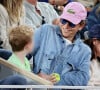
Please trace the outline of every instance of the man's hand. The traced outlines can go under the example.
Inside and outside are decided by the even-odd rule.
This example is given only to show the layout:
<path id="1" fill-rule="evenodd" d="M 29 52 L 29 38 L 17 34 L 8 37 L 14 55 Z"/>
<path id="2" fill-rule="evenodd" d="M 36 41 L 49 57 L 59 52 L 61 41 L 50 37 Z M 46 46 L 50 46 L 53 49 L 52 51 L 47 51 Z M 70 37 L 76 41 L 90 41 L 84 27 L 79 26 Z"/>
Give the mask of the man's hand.
<path id="1" fill-rule="evenodd" d="M 40 73 L 37 75 L 47 80 L 52 82 L 53 84 L 57 83 L 56 77 L 53 75 L 49 75 L 42 73 Z"/>
<path id="2" fill-rule="evenodd" d="M 53 20 L 52 23 L 52 24 L 57 25 L 59 25 L 60 21 L 60 18 L 57 18 Z"/>

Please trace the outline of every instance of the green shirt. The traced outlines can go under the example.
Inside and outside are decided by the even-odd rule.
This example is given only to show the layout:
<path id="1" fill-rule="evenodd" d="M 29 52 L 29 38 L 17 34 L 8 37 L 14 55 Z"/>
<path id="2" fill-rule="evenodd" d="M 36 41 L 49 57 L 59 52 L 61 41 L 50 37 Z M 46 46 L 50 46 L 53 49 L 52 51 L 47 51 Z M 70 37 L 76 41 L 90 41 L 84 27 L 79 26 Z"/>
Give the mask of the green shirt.
<path id="1" fill-rule="evenodd" d="M 25 56 L 25 64 L 23 64 L 19 58 L 14 54 L 12 54 L 12 56 L 8 59 L 8 63 L 9 62 L 13 64 L 22 69 L 29 71 L 31 71 L 30 64 L 27 58 Z"/>

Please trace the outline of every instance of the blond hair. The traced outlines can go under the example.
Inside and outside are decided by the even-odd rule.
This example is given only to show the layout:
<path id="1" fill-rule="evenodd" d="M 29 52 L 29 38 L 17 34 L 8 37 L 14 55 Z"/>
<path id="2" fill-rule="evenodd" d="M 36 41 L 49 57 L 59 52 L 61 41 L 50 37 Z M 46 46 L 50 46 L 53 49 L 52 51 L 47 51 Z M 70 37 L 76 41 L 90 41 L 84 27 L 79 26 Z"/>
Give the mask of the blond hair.
<path id="1" fill-rule="evenodd" d="M 20 21 L 20 17 L 23 16 L 23 12 L 24 14 L 23 9 L 23 0 L 0 0 L 0 3 L 5 7 L 7 11 L 9 16 L 10 22 L 15 23 L 19 22 Z"/>
<path id="2" fill-rule="evenodd" d="M 21 25 L 16 27 L 15 27 L 10 30 L 9 33 L 9 42 L 11 46 L 13 51 L 20 51 L 24 49 L 25 45 L 29 43 L 31 40 L 32 42 L 33 33 L 33 29 L 28 26 Z"/>

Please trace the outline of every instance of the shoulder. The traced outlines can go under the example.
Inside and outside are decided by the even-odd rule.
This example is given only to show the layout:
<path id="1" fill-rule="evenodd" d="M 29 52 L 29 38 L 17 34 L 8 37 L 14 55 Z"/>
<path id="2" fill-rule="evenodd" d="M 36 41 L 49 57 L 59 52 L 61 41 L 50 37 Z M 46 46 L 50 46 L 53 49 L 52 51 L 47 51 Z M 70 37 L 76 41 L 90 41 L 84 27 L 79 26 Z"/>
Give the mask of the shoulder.
<path id="1" fill-rule="evenodd" d="M 38 2 L 38 5 L 43 8 L 48 9 L 53 9 L 53 6 L 48 3 L 44 2 Z"/>
<path id="2" fill-rule="evenodd" d="M 82 41 L 81 48 L 82 46 L 82 50 L 86 53 L 91 54 L 91 50 L 89 46 L 87 45 Z"/>
<path id="3" fill-rule="evenodd" d="M 33 6 L 34 7 L 33 5 L 26 1 L 24 1 L 24 5 L 25 9 L 26 12 L 24 13 L 26 13 L 30 11 L 30 10 L 33 11 L 34 10 Z"/>
<path id="4" fill-rule="evenodd" d="M 43 25 L 39 28 L 36 30 L 39 30 L 43 33 L 52 32 L 56 32 L 56 28 L 57 26 L 49 24 L 45 24 Z"/>
<path id="5" fill-rule="evenodd" d="M 0 4 L 0 12 L 6 12 L 6 10 L 4 6 Z"/>
<path id="6" fill-rule="evenodd" d="M 41 26 L 44 28 L 46 28 L 51 29 L 51 30 L 56 28 L 58 26 L 50 24 L 49 24 L 45 24 Z"/>
<path id="7" fill-rule="evenodd" d="M 8 15 L 7 11 L 4 6 L 0 4 L 0 16 L 8 17 Z"/>

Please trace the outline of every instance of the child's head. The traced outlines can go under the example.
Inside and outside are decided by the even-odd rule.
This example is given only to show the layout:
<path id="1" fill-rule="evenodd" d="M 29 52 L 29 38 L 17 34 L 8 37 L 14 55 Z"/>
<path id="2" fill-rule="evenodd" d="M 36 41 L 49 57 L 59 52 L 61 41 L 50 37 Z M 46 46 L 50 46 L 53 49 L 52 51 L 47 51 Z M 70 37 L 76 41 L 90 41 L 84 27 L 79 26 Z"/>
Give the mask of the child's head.
<path id="1" fill-rule="evenodd" d="M 17 52 L 21 51 L 26 50 L 28 54 L 29 53 L 32 52 L 33 48 L 33 29 L 27 26 L 21 25 L 22 26 L 18 26 L 11 29 L 9 33 L 9 42 L 12 48 L 13 52 Z"/>

